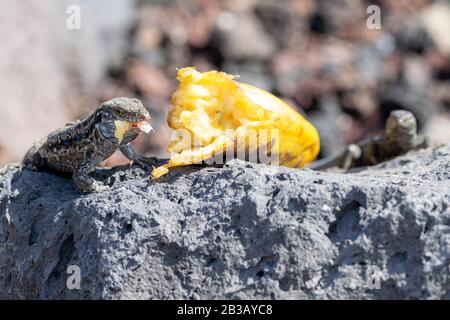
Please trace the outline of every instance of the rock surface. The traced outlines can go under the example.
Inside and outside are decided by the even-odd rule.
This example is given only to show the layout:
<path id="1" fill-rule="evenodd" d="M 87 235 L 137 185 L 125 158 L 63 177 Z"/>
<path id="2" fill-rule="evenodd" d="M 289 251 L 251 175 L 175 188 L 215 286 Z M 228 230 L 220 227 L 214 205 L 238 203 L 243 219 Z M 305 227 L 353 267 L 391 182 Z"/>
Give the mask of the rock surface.
<path id="1" fill-rule="evenodd" d="M 0 170 L 0 299 L 28 298 L 47 299 L 166 299 L 175 298 L 198 299 L 212 298 L 313 299 L 403 299 L 407 298 L 450 299 L 450 145 L 411 153 L 375 167 L 349 174 L 325 173 L 252 164 L 239 161 L 220 167 L 191 167 L 178 170 L 155 182 L 150 180 L 148 172 L 137 167 L 98 171 L 97 175 L 112 186 L 112 190 L 101 194 L 82 194 L 76 190 L 71 180 L 44 173 L 24 171 L 5 167 Z M 67 288 L 67 267 L 77 265 L 81 271 L 80 290 Z"/>

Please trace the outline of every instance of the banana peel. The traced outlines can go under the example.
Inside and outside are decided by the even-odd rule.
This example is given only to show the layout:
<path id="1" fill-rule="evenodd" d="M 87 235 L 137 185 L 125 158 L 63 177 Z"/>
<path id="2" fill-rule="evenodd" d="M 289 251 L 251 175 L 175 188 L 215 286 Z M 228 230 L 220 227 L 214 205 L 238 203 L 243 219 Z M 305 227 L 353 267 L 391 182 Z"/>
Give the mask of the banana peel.
<path id="1" fill-rule="evenodd" d="M 240 158 L 249 159 L 251 154 L 257 153 L 256 161 L 261 162 L 261 150 L 265 150 L 270 159 L 270 163 L 295 168 L 300 168 L 313 161 L 319 152 L 320 146 L 319 134 L 314 126 L 282 100 L 267 92 L 254 86 L 236 81 L 238 77 L 217 71 L 199 72 L 191 67 L 179 69 L 177 77 L 180 83 L 172 98 L 172 108 L 168 115 L 168 123 L 175 133 L 168 147 L 171 157 L 167 163 L 152 170 L 152 177 L 156 179 L 167 173 L 169 168 L 199 163 L 213 159 L 223 159 L 225 155 Z"/>

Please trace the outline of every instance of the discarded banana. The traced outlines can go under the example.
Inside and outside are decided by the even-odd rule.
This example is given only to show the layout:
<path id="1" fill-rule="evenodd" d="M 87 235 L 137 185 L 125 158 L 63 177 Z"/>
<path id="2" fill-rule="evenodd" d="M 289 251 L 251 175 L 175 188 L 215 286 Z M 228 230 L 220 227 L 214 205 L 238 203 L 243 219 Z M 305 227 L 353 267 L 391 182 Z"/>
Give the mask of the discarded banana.
<path id="1" fill-rule="evenodd" d="M 168 147 L 171 157 L 165 165 L 153 169 L 152 176 L 156 179 L 167 173 L 169 168 L 199 163 L 208 159 L 218 159 L 228 155 L 248 160 L 252 154 L 258 154 L 252 160 L 291 167 L 302 167 L 314 160 L 320 149 L 319 135 L 315 127 L 301 115 L 281 100 L 269 93 L 253 86 L 236 81 L 236 77 L 223 72 L 213 71 L 201 73 L 192 68 L 188 67 L 179 70 L 177 78 L 180 82 L 179 86 L 172 98 L 172 108 L 168 116 L 168 125 L 176 131 Z M 262 159 L 261 150 L 265 150 L 269 159 Z"/>

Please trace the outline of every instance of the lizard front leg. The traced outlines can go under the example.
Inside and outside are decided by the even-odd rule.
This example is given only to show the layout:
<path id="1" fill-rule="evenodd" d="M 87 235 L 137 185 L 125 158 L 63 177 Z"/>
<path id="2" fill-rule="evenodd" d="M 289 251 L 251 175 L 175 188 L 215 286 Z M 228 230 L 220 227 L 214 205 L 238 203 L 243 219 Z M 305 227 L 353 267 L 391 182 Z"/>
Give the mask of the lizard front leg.
<path id="1" fill-rule="evenodd" d="M 147 164 L 155 165 L 156 161 L 156 157 L 145 157 L 140 155 L 136 152 L 131 144 L 128 144 L 120 147 L 120 150 L 124 155 L 126 157 L 134 163 L 144 166 L 149 165 Z"/>
<path id="2" fill-rule="evenodd" d="M 95 168 L 99 164 L 104 160 L 102 158 L 93 154 L 88 154 L 85 159 L 82 160 L 75 169 L 73 173 L 73 180 L 77 187 L 82 190 L 88 192 L 100 192 L 108 190 L 108 187 L 91 177 L 90 174 Z"/>
<path id="3" fill-rule="evenodd" d="M 310 165 L 306 167 L 313 170 L 325 170 L 329 168 L 336 167 L 346 170 L 350 169 L 354 164 L 362 155 L 362 151 L 360 146 L 356 144 L 350 144 L 344 149 L 336 154 L 331 156 L 314 162 Z"/>

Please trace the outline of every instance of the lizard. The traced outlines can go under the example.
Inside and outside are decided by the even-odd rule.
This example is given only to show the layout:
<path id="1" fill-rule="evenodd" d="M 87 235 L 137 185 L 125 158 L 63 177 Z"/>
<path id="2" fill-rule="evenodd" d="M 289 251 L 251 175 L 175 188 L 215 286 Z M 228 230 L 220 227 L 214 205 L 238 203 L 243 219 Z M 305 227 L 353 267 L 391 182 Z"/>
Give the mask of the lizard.
<path id="1" fill-rule="evenodd" d="M 314 170 L 324 170 L 335 167 L 342 169 L 346 171 L 351 168 L 378 164 L 384 161 L 412 150 L 427 147 L 429 143 L 425 136 L 417 134 L 417 120 L 411 112 L 404 110 L 393 110 L 390 114 L 386 122 L 384 133 L 380 135 L 363 140 L 357 143 L 348 145 L 347 147 L 336 154 L 314 162 L 306 168 Z"/>
<path id="2" fill-rule="evenodd" d="M 89 175 L 101 162 L 109 157 L 118 149 L 131 161 L 142 165 L 155 162 L 156 158 L 147 158 L 140 155 L 136 152 L 130 143 L 142 132 L 148 133 L 154 129 L 146 121 L 150 120 L 150 116 L 140 100 L 133 98 L 119 97 L 103 102 L 93 113 L 83 120 L 78 120 L 68 124 L 64 127 L 56 130 L 38 141 L 29 149 L 22 161 L 22 169 L 47 171 L 65 173 L 71 173 L 75 185 L 84 192 L 99 192 L 107 190 L 107 186 Z"/>

